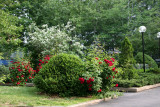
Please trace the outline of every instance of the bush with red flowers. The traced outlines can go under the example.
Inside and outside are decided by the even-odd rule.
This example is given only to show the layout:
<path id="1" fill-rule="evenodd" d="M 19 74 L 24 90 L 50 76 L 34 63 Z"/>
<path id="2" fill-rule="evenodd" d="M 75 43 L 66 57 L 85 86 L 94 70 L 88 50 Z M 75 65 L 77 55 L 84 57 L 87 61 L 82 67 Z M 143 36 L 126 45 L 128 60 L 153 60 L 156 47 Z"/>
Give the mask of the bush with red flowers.
<path id="1" fill-rule="evenodd" d="M 41 68 L 42 70 L 42 66 L 46 64 L 47 64 L 50 59 L 51 56 L 50 55 L 46 55 L 43 59 L 39 59 L 39 62 L 36 68 L 36 75 L 40 70 Z"/>
<path id="2" fill-rule="evenodd" d="M 113 84 L 113 79 L 117 76 L 115 75 L 119 72 L 118 71 L 115 66 L 117 62 L 117 61 L 114 60 L 114 58 L 110 58 L 101 60 L 102 59 L 97 57 L 91 60 L 92 61 L 87 61 L 85 65 L 86 65 L 86 71 L 83 75 L 83 76 L 79 78 L 79 82 L 84 85 L 85 83 L 87 87 L 86 86 L 86 91 L 90 92 L 91 93 L 99 93 L 109 91 L 112 87 L 116 86 L 117 88 L 118 84 Z"/>
<path id="3" fill-rule="evenodd" d="M 25 85 L 26 83 L 26 82 L 30 81 L 34 78 L 34 74 L 35 70 L 33 70 L 30 64 L 30 62 L 26 61 L 20 61 L 18 62 L 13 62 L 11 63 L 9 68 L 10 72 L 10 76 L 11 80 L 14 85 Z"/>

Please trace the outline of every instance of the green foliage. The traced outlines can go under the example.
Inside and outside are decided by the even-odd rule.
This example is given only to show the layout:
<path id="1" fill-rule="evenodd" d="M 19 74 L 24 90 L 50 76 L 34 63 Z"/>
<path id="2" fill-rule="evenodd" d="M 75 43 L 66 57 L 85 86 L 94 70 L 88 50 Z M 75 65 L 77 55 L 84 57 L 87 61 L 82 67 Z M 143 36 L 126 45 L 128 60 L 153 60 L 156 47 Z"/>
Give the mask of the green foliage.
<path id="1" fill-rule="evenodd" d="M 133 87 L 140 87 L 143 86 L 139 83 L 138 83 L 136 79 L 130 79 L 132 80 L 124 79 L 115 79 L 113 82 L 118 84 L 120 88 L 121 87 L 126 87 L 124 88 Z"/>
<path id="2" fill-rule="evenodd" d="M 28 33 L 29 37 L 27 46 L 30 51 L 31 51 L 31 55 L 33 59 L 32 60 L 33 63 L 38 63 L 38 56 L 42 57 L 43 54 L 43 56 L 48 55 L 55 55 L 61 53 L 66 53 L 82 55 L 83 54 L 82 50 L 84 46 L 80 43 L 76 36 L 76 35 L 71 37 L 70 35 L 69 37 L 69 33 L 71 33 L 74 28 L 75 27 L 72 27 L 70 22 L 68 22 L 66 26 L 62 25 L 60 29 L 60 26 L 58 25 L 56 26 L 48 27 L 48 25 L 44 25 L 40 28 L 33 23 L 29 26 L 29 30 Z M 34 51 L 33 49 L 34 47 Z"/>
<path id="3" fill-rule="evenodd" d="M 120 66 L 124 67 L 131 66 L 129 65 L 134 63 L 133 51 L 133 49 L 132 45 L 127 37 L 125 37 L 125 38 L 121 45 L 121 51 L 119 61 Z"/>
<path id="4" fill-rule="evenodd" d="M 145 63 L 149 65 L 149 67 L 154 68 L 158 68 L 158 66 L 154 60 L 153 58 L 146 54 L 144 54 L 145 59 Z M 135 58 L 138 64 L 139 63 L 143 63 L 143 54 L 144 53 L 140 52 L 135 56 Z"/>
<path id="5" fill-rule="evenodd" d="M 138 76 L 138 74 L 136 70 L 132 69 L 123 69 L 123 71 L 119 73 L 119 78 L 123 79 L 127 79 L 131 80 L 131 79 L 139 77 Z"/>
<path id="6" fill-rule="evenodd" d="M 151 68 L 146 72 L 151 72 L 157 74 L 159 74 L 160 72 L 160 68 Z"/>
<path id="7" fill-rule="evenodd" d="M 82 78 L 79 79 L 82 85 L 87 85 L 87 87 L 84 87 L 88 90 L 88 94 L 89 93 L 97 94 L 97 92 L 100 93 L 104 94 L 110 90 L 111 88 L 115 86 L 115 84 L 113 84 L 113 79 L 117 77 L 116 76 L 118 72 L 116 68 L 115 69 L 116 63 L 116 61 L 112 58 L 108 58 L 108 61 L 107 59 L 95 57 L 91 60 L 87 60 L 86 65 L 86 72 L 83 73 Z"/>
<path id="8" fill-rule="evenodd" d="M 9 67 L 5 67 L 4 65 L 0 65 L 0 83 L 4 83 L 5 81 L 9 76 Z"/>
<path id="9" fill-rule="evenodd" d="M 61 96 L 66 96 L 79 95 L 83 95 L 83 87 L 81 87 L 81 86 L 78 79 L 82 76 L 82 74 L 84 71 L 84 64 L 81 59 L 77 56 L 70 54 L 58 54 L 60 55 L 53 56 L 49 61 L 39 72 L 35 77 L 34 82 L 37 88 L 41 89 L 43 92 L 51 94 L 58 94 Z"/>
<path id="10" fill-rule="evenodd" d="M 45 2 L 37 3 L 39 6 L 36 13 L 36 9 L 34 9 L 35 17 L 31 18 L 40 26 L 46 23 L 49 27 L 58 25 L 65 24 L 69 21 L 73 22 L 73 24 L 76 28 L 74 33 L 76 33 L 81 39 L 84 42 L 85 46 L 89 46 L 92 43 L 93 39 L 93 35 L 97 34 L 98 35 L 102 33 L 107 34 L 107 36 L 105 36 L 105 40 L 104 40 L 107 45 L 109 45 L 113 39 L 114 36 L 114 45 L 115 43 L 117 47 L 118 46 L 120 42 L 119 41 L 127 28 L 126 23 L 127 25 L 127 18 L 128 20 L 127 12 L 124 0 L 117 0 L 119 1 L 113 0 L 101 0 L 97 1 L 89 0 L 81 1 L 83 0 L 69 0 L 71 1 L 65 0 L 60 0 L 62 1 L 56 0 L 46 0 Z M 119 31 L 120 32 L 122 33 L 120 35 Z M 110 40 L 109 41 L 109 42 L 106 41 Z"/>
<path id="11" fill-rule="evenodd" d="M 12 62 L 10 65 L 10 69 L 9 67 L 10 72 L 10 76 L 11 80 L 14 85 L 24 85 L 27 83 L 25 82 L 31 81 L 32 78 L 33 80 L 34 76 L 34 71 L 31 67 L 30 62 L 23 60 L 22 61 L 18 60 L 16 61 L 18 62 Z"/>
<path id="12" fill-rule="evenodd" d="M 59 25 L 57 26 L 48 27 L 48 25 L 43 25 L 42 28 L 38 28 L 33 22 L 29 27 L 29 31 L 28 34 L 30 38 L 28 41 L 28 43 L 29 47 L 34 48 L 36 49 L 34 51 L 39 53 L 39 52 L 44 55 L 52 54 L 54 55 L 60 53 L 66 53 L 66 52 L 74 54 L 82 54 L 81 48 L 82 50 L 83 46 L 78 41 L 76 37 L 76 35 L 71 37 L 70 38 L 69 34 L 74 28 L 71 24 L 69 21 L 65 26 L 63 25 L 61 29 Z"/>
<path id="13" fill-rule="evenodd" d="M 106 57 L 104 58 L 108 57 L 109 57 L 109 56 L 105 50 L 104 47 L 100 42 L 99 38 L 95 38 L 97 39 L 93 41 L 92 45 L 91 45 L 88 47 L 87 48 L 85 51 L 85 55 L 83 56 L 84 58 L 84 60 L 89 61 L 87 60 L 91 61 L 93 58 L 97 57 L 102 58 Z"/>
<path id="14" fill-rule="evenodd" d="M 112 58 L 108 55 L 107 54 L 104 50 L 103 45 L 102 47 L 98 38 L 97 38 L 91 46 L 87 49 L 86 56 L 84 56 L 84 59 L 86 67 L 85 71 L 82 76 L 79 80 L 80 80 L 81 84 L 86 86 L 85 88 L 88 94 L 89 93 L 97 94 L 97 92 L 100 93 L 102 92 L 103 94 L 108 91 L 109 91 L 110 88 L 115 86 L 116 85 L 112 83 L 112 81 L 116 76 L 118 72 L 116 68 L 114 67 L 117 65 L 117 61 Z"/>
<path id="15" fill-rule="evenodd" d="M 17 26 L 18 20 L 18 18 L 0 9 L 0 22 L 1 20 L 0 27 L 0 51 L 2 52 L 7 51 L 8 53 L 8 49 L 13 49 L 18 46 L 19 43 L 21 43 L 21 40 L 17 37 L 19 37 L 21 32 L 22 32 L 23 26 Z"/>
<path id="16" fill-rule="evenodd" d="M 88 59 L 85 63 L 85 71 L 82 76 L 84 79 L 85 80 L 84 85 L 86 85 L 85 90 L 86 88 L 86 92 L 90 93 L 93 92 L 91 93 L 96 93 L 97 91 L 101 89 L 102 85 L 102 78 L 100 76 L 101 72 L 99 66 L 99 65 L 95 58 L 94 58 L 89 61 Z M 87 83 L 88 80 L 89 82 L 91 77 L 94 81 L 93 81 Z M 83 86 L 83 83 L 82 84 Z"/>
<path id="17" fill-rule="evenodd" d="M 155 84 L 160 83 L 160 74 L 155 74 L 150 72 L 149 74 L 149 71 L 145 72 L 146 73 L 142 72 L 138 72 L 138 76 L 139 75 L 137 78 L 129 79 L 131 80 L 125 79 L 121 78 L 123 79 L 117 78 L 119 79 L 114 79 L 113 83 L 114 81 L 114 83 L 118 83 L 120 87 L 141 87 L 147 85 L 151 85 Z"/>

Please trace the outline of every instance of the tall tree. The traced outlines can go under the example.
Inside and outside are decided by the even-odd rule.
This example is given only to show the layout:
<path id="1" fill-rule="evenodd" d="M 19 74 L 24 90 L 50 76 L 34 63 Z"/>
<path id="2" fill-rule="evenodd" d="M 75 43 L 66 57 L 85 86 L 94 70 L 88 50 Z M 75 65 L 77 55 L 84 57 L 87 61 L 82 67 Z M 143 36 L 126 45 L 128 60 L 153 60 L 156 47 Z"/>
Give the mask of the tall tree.
<path id="1" fill-rule="evenodd" d="M 15 16 L 11 15 L 8 13 L 0 9 L 0 50 L 1 52 L 7 50 L 7 49 L 11 49 L 15 47 L 14 46 L 18 45 L 18 44 L 21 40 L 17 38 L 21 35 L 20 34 L 21 30 L 22 32 L 23 26 L 17 26 L 18 20 L 19 19 Z"/>

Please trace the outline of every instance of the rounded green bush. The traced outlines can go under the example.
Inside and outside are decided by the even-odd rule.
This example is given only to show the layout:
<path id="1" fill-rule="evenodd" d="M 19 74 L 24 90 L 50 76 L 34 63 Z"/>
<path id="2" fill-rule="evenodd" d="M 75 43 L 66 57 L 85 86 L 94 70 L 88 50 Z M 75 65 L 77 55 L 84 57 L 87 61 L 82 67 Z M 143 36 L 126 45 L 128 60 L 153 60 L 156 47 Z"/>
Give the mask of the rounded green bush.
<path id="1" fill-rule="evenodd" d="M 150 68 L 158 68 L 158 65 L 156 63 L 153 58 L 146 54 L 144 54 L 145 59 L 145 63 L 149 65 Z M 143 63 L 143 53 L 141 52 L 139 52 L 135 57 L 137 63 Z"/>
<path id="2" fill-rule="evenodd" d="M 51 94 L 58 94 L 62 96 L 65 96 L 78 95 L 82 93 L 79 90 L 83 87 L 81 87 L 79 79 L 84 71 L 85 66 L 81 59 L 77 56 L 76 55 L 66 54 L 63 53 L 56 56 L 53 56 L 45 66 L 40 70 L 39 74 L 36 75 L 34 80 L 34 84 L 35 84 L 37 88 L 41 89 L 43 92 Z"/>

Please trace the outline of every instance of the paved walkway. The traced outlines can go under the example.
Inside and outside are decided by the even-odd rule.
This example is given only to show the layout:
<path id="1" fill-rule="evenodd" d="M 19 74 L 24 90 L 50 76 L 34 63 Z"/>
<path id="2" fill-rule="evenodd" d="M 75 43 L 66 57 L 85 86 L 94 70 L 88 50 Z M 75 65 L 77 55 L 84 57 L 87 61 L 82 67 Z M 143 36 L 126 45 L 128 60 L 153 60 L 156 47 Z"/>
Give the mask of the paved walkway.
<path id="1" fill-rule="evenodd" d="M 134 93 L 124 93 L 124 95 L 119 97 L 119 98 L 104 102 L 102 102 L 98 104 L 90 106 L 87 107 L 160 107 L 160 87 L 159 87 L 157 88 L 156 88 L 148 90 L 142 92 Z"/>

